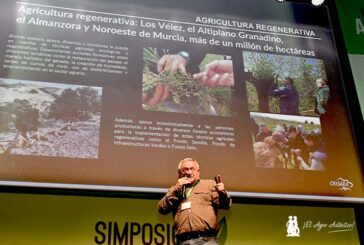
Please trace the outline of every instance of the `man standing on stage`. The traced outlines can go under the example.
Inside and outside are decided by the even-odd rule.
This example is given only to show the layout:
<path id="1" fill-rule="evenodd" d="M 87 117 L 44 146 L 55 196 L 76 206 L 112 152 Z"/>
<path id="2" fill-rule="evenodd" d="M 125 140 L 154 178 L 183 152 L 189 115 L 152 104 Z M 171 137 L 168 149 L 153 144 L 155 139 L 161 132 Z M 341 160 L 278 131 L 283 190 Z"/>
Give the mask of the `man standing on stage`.
<path id="1" fill-rule="evenodd" d="M 229 209 L 231 205 L 231 199 L 225 188 L 220 175 L 216 179 L 216 181 L 200 179 L 200 170 L 198 162 L 191 158 L 185 158 L 179 163 L 178 168 L 179 179 L 176 184 L 170 188 L 165 196 L 160 201 L 158 205 L 159 213 L 166 214 L 173 212 L 176 233 L 177 245 L 200 244 L 217 245 L 217 234 L 220 229 L 217 218 L 217 208 Z"/>

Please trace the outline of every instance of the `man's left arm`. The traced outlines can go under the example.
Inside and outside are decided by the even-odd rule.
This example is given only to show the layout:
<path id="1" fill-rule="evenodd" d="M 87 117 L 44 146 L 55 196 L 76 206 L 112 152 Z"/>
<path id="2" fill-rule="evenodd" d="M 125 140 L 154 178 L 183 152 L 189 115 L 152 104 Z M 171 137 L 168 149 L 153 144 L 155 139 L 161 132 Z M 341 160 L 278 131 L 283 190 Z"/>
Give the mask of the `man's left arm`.
<path id="1" fill-rule="evenodd" d="M 224 184 L 220 175 L 217 178 L 216 189 L 218 197 L 214 199 L 216 200 L 216 203 L 215 203 L 218 208 L 227 209 L 229 209 L 231 205 L 232 201 L 231 197 L 230 196 L 225 188 Z"/>

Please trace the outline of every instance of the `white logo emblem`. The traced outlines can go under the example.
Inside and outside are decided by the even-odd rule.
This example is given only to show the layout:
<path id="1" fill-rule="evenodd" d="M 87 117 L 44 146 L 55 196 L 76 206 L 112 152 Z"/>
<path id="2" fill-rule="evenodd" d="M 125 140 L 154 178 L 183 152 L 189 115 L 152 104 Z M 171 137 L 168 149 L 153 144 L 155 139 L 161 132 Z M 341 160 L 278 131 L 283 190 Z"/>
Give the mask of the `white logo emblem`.
<path id="1" fill-rule="evenodd" d="M 354 185 L 354 184 L 348 180 L 344 179 L 340 177 L 335 180 L 329 182 L 330 186 L 335 187 L 339 187 L 339 190 L 347 191 L 349 190 L 353 190 L 351 189 Z"/>
<path id="2" fill-rule="evenodd" d="M 287 228 L 287 237 L 300 237 L 300 229 L 298 225 L 297 216 L 289 216 L 288 219 L 286 226 Z"/>

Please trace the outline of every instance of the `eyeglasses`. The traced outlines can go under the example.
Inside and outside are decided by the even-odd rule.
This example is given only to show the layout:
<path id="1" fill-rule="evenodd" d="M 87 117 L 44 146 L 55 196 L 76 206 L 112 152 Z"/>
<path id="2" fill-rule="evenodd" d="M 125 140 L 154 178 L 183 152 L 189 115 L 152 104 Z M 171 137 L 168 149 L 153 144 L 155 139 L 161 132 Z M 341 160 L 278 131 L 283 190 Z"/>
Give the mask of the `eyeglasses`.
<path id="1" fill-rule="evenodd" d="M 183 173 L 190 172 L 188 171 L 194 172 L 198 170 L 199 169 L 195 167 L 192 167 L 188 168 L 182 168 L 181 171 Z"/>

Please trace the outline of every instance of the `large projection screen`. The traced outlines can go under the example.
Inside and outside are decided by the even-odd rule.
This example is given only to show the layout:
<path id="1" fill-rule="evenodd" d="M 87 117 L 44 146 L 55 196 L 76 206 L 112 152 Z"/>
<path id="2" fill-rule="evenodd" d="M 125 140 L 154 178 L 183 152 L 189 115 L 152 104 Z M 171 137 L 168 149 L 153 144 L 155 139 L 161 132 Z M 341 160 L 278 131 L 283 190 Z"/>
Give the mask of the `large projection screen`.
<path id="1" fill-rule="evenodd" d="M 344 80 L 340 70 L 339 60 L 327 7 L 269 0 L 186 0 L 182 2 L 165 0 L 73 1 L 48 1 L 38 0 L 19 2 L 5 0 L 0 2 L 0 179 L 3 186 L 25 186 L 162 192 L 176 181 L 178 161 L 186 157 L 192 157 L 200 163 L 202 178 L 212 178 L 220 173 L 229 190 L 236 196 L 299 198 L 304 199 L 363 201 L 363 184 L 362 171 L 350 125 L 343 89 Z"/>

